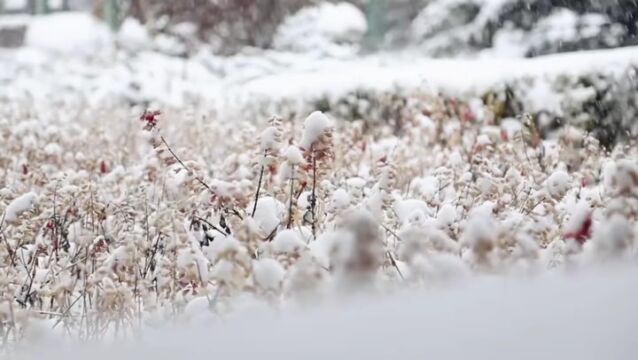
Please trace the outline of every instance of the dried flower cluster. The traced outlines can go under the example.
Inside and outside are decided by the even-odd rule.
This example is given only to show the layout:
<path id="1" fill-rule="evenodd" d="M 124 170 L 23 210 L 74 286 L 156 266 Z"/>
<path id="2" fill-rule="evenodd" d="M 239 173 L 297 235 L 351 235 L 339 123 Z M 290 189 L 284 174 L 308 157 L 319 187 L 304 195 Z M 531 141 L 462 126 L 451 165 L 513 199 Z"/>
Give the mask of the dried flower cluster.
<path id="1" fill-rule="evenodd" d="M 478 106 L 423 95 L 414 111 L 401 111 L 401 131 L 396 131 L 395 122 L 367 124 L 363 121 L 344 121 L 316 111 L 304 119 L 274 117 L 262 127 L 254 122 L 219 121 L 204 110 L 149 112 L 139 110 L 92 109 L 76 112 L 64 107 L 43 111 L 17 106 L 0 107 L 0 310 L 0 341 L 9 347 L 40 328 L 85 340 L 129 335 L 143 327 L 175 319 L 212 321 L 256 302 L 279 308 L 316 301 L 336 292 L 391 291 L 401 286 L 440 287 L 478 274 L 537 273 L 614 259 L 636 259 L 638 204 L 638 145 L 619 144 L 610 152 L 603 151 L 595 138 L 566 126 L 556 139 L 541 140 L 525 117 L 496 124 L 488 106 Z"/>

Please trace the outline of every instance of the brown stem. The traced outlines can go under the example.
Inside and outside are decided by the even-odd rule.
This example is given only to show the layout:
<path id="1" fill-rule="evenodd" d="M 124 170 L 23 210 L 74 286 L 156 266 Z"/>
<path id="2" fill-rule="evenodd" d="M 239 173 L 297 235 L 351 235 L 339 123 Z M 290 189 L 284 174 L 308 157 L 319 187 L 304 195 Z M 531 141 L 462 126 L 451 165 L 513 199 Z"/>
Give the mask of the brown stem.
<path id="1" fill-rule="evenodd" d="M 399 268 L 397 263 L 392 254 L 390 250 L 387 250 L 387 254 L 393 267 L 394 267 L 402 280 L 405 280 L 404 276 Z M 383 224 L 381 224 L 382 228 L 383 228 L 389 233 L 395 237 L 395 238 L 401 242 L 403 240 L 399 237 L 400 236 Z"/>
<path id="2" fill-rule="evenodd" d="M 313 239 L 316 239 L 316 182 L 316 154 L 313 146 L 311 146 L 312 162 L 313 178 L 313 182 L 311 198 L 311 210 L 312 220 L 311 227 L 312 231 Z"/>
<path id="3" fill-rule="evenodd" d="M 220 229 L 220 228 L 216 226 L 207 220 L 201 217 L 195 216 L 194 215 L 194 219 L 201 221 L 208 225 L 214 230 L 218 232 L 224 236 L 228 236 L 228 234 Z"/>
<path id="4" fill-rule="evenodd" d="M 290 229 L 292 222 L 293 215 L 292 215 L 294 191 L 294 165 L 291 165 L 291 169 L 290 190 L 290 195 L 289 204 L 288 215 L 288 219 L 286 227 L 288 229 Z"/>
<path id="5" fill-rule="evenodd" d="M 265 169 L 265 166 L 263 162 L 260 169 L 260 173 L 258 181 L 258 185 L 257 190 L 255 196 L 254 203 L 251 215 L 251 217 L 254 217 L 256 210 L 262 183 Z M 267 153 L 268 152 L 264 151 L 264 156 L 263 161 L 265 162 L 266 157 Z"/>
<path id="6" fill-rule="evenodd" d="M 6 248 L 9 255 L 10 262 L 12 267 L 15 267 L 16 263 L 15 262 L 15 252 L 12 248 L 9 242 L 9 241 L 4 234 L 3 229 L 6 214 L 5 212 L 0 220 L 0 238 L 4 240 Z"/>
<path id="7" fill-rule="evenodd" d="M 164 137 L 160 135 L 160 138 L 162 142 L 166 147 L 173 157 L 184 169 L 190 173 L 192 173 L 192 172 L 188 166 L 182 161 L 172 149 L 166 141 Z M 210 192 L 214 194 L 214 192 L 210 186 L 199 177 L 195 177 L 196 182 L 197 181 Z"/>

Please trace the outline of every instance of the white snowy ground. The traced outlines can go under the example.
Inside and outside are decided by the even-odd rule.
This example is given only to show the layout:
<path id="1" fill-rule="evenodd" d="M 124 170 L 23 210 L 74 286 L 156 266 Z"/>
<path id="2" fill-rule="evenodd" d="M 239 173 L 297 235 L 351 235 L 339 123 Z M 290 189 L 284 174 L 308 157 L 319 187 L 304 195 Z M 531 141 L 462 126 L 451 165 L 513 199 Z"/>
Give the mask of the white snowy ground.
<path id="1" fill-rule="evenodd" d="M 60 103 L 101 105 L 120 104 L 123 100 L 144 101 L 179 107 L 194 103 L 203 103 L 217 110 L 235 109 L 257 101 L 304 100 L 328 95 L 335 97 L 356 89 L 417 89 L 472 94 L 513 79 L 525 77 L 553 79 L 562 74 L 575 75 L 597 72 L 621 74 L 631 65 L 638 65 L 638 48 L 627 48 L 556 55 L 533 59 L 499 57 L 497 51 L 475 59 L 428 59 L 416 52 L 391 53 L 362 56 L 350 55 L 328 56 L 320 51 L 301 53 L 253 50 L 231 57 L 216 56 L 204 46 L 197 55 L 184 59 L 157 51 L 171 46 L 170 40 L 165 38 L 150 39 L 143 29 L 130 22 L 116 37 L 108 33 L 104 26 L 86 15 L 70 13 L 32 19 L 27 34 L 27 46 L 16 50 L 0 49 L 0 99 L 31 100 L 38 104 Z M 540 85 L 538 97 L 547 97 L 552 91 Z M 13 21 L 10 17 L 0 18 L 0 24 Z"/>
<path id="2" fill-rule="evenodd" d="M 577 274 L 549 274 L 535 278 L 481 278 L 454 288 L 434 290 L 428 293 L 413 292 L 372 300 L 363 297 L 337 307 L 327 305 L 304 312 L 287 311 L 279 315 L 273 313 L 249 312 L 236 319 L 213 321 L 212 314 L 205 325 L 194 323 L 169 328 L 155 329 L 133 343 L 116 342 L 111 344 L 61 345 L 55 338 L 42 339 L 42 343 L 31 343 L 17 359 L 77 360 L 202 359 L 397 359 L 520 359 L 558 359 L 563 360 L 636 359 L 638 355 L 636 336 L 638 332 L 638 268 L 634 265 L 596 269 Z"/>

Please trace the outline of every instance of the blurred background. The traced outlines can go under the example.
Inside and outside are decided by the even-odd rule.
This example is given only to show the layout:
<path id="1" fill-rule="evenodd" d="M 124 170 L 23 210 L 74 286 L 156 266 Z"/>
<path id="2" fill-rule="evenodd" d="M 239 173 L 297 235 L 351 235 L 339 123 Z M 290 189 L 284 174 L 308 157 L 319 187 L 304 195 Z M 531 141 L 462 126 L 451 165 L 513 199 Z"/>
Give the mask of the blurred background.
<path id="1" fill-rule="evenodd" d="M 407 111 L 426 93 L 439 95 L 443 99 L 483 105 L 494 114 L 490 122 L 496 124 L 528 112 L 544 136 L 568 125 L 593 134 L 605 145 L 638 135 L 638 63 L 637 38 L 638 0 L 355 0 L 351 1 L 285 0 L 0 0 L 0 103 L 29 103 L 21 108 L 88 108 L 126 108 L 130 106 L 163 108 L 196 109 L 215 117 L 265 119 L 275 113 L 289 118 L 318 109 L 344 119 L 401 124 Z"/>
<path id="2" fill-rule="evenodd" d="M 5 47 L 18 46 L 24 43 L 24 35 L 29 22 L 25 19 L 19 20 L 20 15 L 41 15 L 59 12 L 79 11 L 92 14 L 106 23 L 113 31 L 117 31 L 132 18 L 141 24 L 152 34 L 163 34 L 178 42 L 182 53 L 192 52 L 201 43 L 209 44 L 217 54 L 234 54 L 246 47 L 303 51 L 317 44 L 307 37 L 314 29 L 332 43 L 362 45 L 364 50 L 392 49 L 418 46 L 425 54 L 436 57 L 466 55 L 493 48 L 509 55 L 530 57 L 559 52 L 636 45 L 638 3 L 634 0 L 364 0 L 342 1 L 300 0 L 0 0 L 0 13 L 4 18 L 13 17 L 12 24 L 0 24 L 0 45 Z"/>

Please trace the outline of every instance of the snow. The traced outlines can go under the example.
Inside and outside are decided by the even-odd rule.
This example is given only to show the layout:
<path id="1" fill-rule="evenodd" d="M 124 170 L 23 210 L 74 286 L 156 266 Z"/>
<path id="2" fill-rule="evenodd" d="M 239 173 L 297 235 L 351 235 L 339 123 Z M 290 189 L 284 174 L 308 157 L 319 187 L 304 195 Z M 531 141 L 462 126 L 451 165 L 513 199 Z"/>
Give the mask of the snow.
<path id="1" fill-rule="evenodd" d="M 470 214 L 463 232 L 463 243 L 471 247 L 472 249 L 480 251 L 483 247 L 489 249 L 496 238 L 496 225 L 490 207 L 491 204 L 486 203 L 479 207 L 473 209 Z"/>
<path id="2" fill-rule="evenodd" d="M 423 200 L 415 199 L 407 199 L 396 202 L 394 209 L 398 217 L 401 222 L 406 223 L 414 216 L 432 216 L 433 212 L 431 208 Z"/>
<path id="3" fill-rule="evenodd" d="M 556 197 L 560 197 L 564 195 L 570 187 L 570 176 L 566 172 L 561 170 L 557 170 L 550 175 L 546 181 L 547 190 L 551 196 Z"/>
<path id="4" fill-rule="evenodd" d="M 280 136 L 280 131 L 275 127 L 266 127 L 262 132 L 259 137 L 260 141 L 261 152 L 276 150 L 278 146 L 278 141 Z"/>
<path id="5" fill-rule="evenodd" d="M 428 202 L 434 201 L 436 196 L 438 196 L 439 186 L 439 182 L 437 178 L 433 176 L 429 176 L 424 178 L 415 178 L 412 182 L 410 186 L 413 191 L 414 192 L 424 198 Z"/>
<path id="6" fill-rule="evenodd" d="M 279 232 L 274 238 L 271 244 L 273 251 L 277 253 L 292 254 L 296 253 L 300 251 L 306 247 L 306 244 L 302 240 L 301 235 L 295 230 L 287 229 Z"/>
<path id="7" fill-rule="evenodd" d="M 564 233 L 568 234 L 572 233 L 576 233 L 582 228 L 584 223 L 587 219 L 591 217 L 592 213 L 592 209 L 588 203 L 584 201 L 579 201 L 571 212 L 569 219 L 565 225 Z"/>
<path id="8" fill-rule="evenodd" d="M 300 165 L 304 163 L 305 161 L 303 157 L 303 155 L 300 149 L 296 146 L 289 146 L 285 151 L 284 155 L 285 157 L 287 162 L 291 165 Z"/>
<path id="9" fill-rule="evenodd" d="M 184 316 L 189 319 L 200 318 L 205 318 L 204 315 L 210 312 L 210 300 L 205 297 L 201 296 L 200 297 L 196 297 L 189 301 L 184 310 Z"/>
<path id="10" fill-rule="evenodd" d="M 274 45 L 277 50 L 304 52 L 328 52 L 334 55 L 348 55 L 356 52 L 358 44 L 367 30 L 366 16 L 354 5 L 346 2 L 339 3 L 321 3 L 317 5 L 303 8 L 293 15 L 287 18 L 278 28 L 273 41 Z"/>
<path id="11" fill-rule="evenodd" d="M 280 263 L 273 259 L 261 259 L 253 262 L 253 277 L 256 285 L 265 290 L 276 290 L 281 287 L 283 279 L 285 274 L 285 270 Z"/>
<path id="12" fill-rule="evenodd" d="M 452 286 L 470 278 L 470 270 L 466 264 L 460 260 L 458 256 L 446 253 L 434 252 L 423 256 L 416 257 L 412 262 L 410 278 L 414 278 L 418 276 L 428 282 L 442 286 Z"/>
<path id="13" fill-rule="evenodd" d="M 207 250 L 207 257 L 210 261 L 214 262 L 223 257 L 231 253 L 239 253 L 245 251 L 238 240 L 231 236 L 226 236 L 224 237 L 219 237 L 214 240 Z"/>
<path id="14" fill-rule="evenodd" d="M 0 78 L 7 82 L 0 89 L 0 96 L 15 99 L 33 98 L 43 102 L 88 100 L 91 104 L 117 103 L 125 99 L 153 101 L 181 107 L 196 99 L 206 99 L 210 107 L 223 111 L 235 111 L 248 102 L 314 99 L 325 95 L 334 98 L 355 90 L 366 89 L 381 91 L 385 89 L 424 90 L 482 94 L 485 90 L 514 79 L 534 78 L 531 104 L 547 109 L 548 105 L 542 103 L 553 100 L 552 110 L 560 106 L 560 97 L 546 96 L 553 91 L 545 82 L 561 75 L 579 75 L 597 72 L 622 74 L 630 65 L 638 64 L 638 56 L 634 48 L 613 49 L 547 56 L 533 59 L 508 58 L 495 56 L 476 59 L 429 59 L 412 50 L 367 55 L 321 56 L 310 53 L 293 53 L 282 51 L 256 51 L 229 57 L 216 56 L 204 48 L 189 59 L 159 53 L 156 46 L 146 46 L 147 31 L 133 20 L 127 20 L 118 34 L 111 36 L 105 26 L 89 15 L 81 13 L 58 13 L 28 19 L 27 47 L 0 51 Z M 47 54 L 51 52 L 84 56 L 54 57 Z M 120 44 L 124 51 L 117 50 L 116 43 Z M 330 8 L 338 5 L 323 4 Z"/>
<path id="15" fill-rule="evenodd" d="M 454 205 L 450 204 L 443 204 L 440 208 L 437 214 L 437 220 L 441 225 L 445 226 L 449 226 L 453 224 L 457 219 L 457 213 Z"/>
<path id="16" fill-rule="evenodd" d="M 235 267 L 233 262 L 225 259 L 221 259 L 212 267 L 211 272 L 211 277 L 214 279 L 223 283 L 232 283 L 234 278 Z"/>
<path id="17" fill-rule="evenodd" d="M 351 200 L 351 198 L 347 191 L 343 189 L 339 188 L 333 193 L 331 201 L 331 205 L 336 209 L 343 209 L 347 208 L 350 204 Z"/>
<path id="18" fill-rule="evenodd" d="M 621 194 L 626 193 L 631 193 L 632 191 L 636 191 L 635 189 L 638 184 L 638 164 L 634 160 L 626 159 L 622 159 L 617 162 L 611 168 L 607 169 L 606 176 L 610 176 L 608 183 L 611 191 Z"/>
<path id="19" fill-rule="evenodd" d="M 66 342 L 61 348 L 54 342 L 21 348 L 21 359 L 79 360 L 89 358 L 96 360 L 116 359 L 125 360 L 218 357 L 240 359 L 252 359 L 269 354 L 283 360 L 340 358 L 377 360 L 395 357 L 396 349 L 400 349 L 402 359 L 421 359 L 427 357 L 442 359 L 508 359 L 535 360 L 541 358 L 595 360 L 606 358 L 619 359 L 638 357 L 638 348 L 633 336 L 638 330 L 635 307 L 638 296 L 638 272 L 635 265 L 617 268 L 601 269 L 577 275 L 558 274 L 534 279 L 517 278 L 497 279 L 486 277 L 465 285 L 431 292 L 413 291 L 379 299 L 356 299 L 339 306 L 318 306 L 304 312 L 291 311 L 275 316 L 261 312 L 248 314 L 221 322 L 211 321 L 189 327 L 179 326 L 157 328 L 137 342 L 118 342 L 106 344 Z M 194 306 L 205 312 L 206 301 L 199 299 Z"/>
<path id="20" fill-rule="evenodd" d="M 563 75 L 578 75 L 591 73 L 596 71 L 621 73 L 630 64 L 638 64 L 638 54 L 633 47 L 606 51 L 594 51 L 555 55 L 531 59 L 518 59 L 496 58 L 472 60 L 454 59 L 426 59 L 411 53 L 393 54 L 392 58 L 382 55 L 363 57 L 355 61 L 327 62 L 314 69 L 295 69 L 261 77 L 245 83 L 244 90 L 256 96 L 265 96 L 277 98 L 309 97 L 325 95 L 335 98 L 345 93 L 358 89 L 382 90 L 391 88 L 440 90 L 455 93 L 479 93 L 507 80 L 530 77 L 542 80 Z M 285 87 L 276 86 L 283 83 L 290 85 Z M 538 95 L 546 96 L 547 92 Z"/>
<path id="21" fill-rule="evenodd" d="M 258 199 L 256 210 L 254 214 L 254 219 L 256 223 L 262 231 L 262 235 L 267 236 L 271 233 L 281 224 L 286 208 L 284 204 L 272 197 L 262 197 Z M 253 204 L 249 205 L 249 213 L 252 212 Z"/>
<path id="22" fill-rule="evenodd" d="M 5 210 L 3 217 L 5 222 L 11 223 L 16 221 L 21 214 L 30 209 L 34 206 L 37 200 L 37 195 L 33 192 L 29 192 L 19 196 L 9 203 Z"/>
<path id="23" fill-rule="evenodd" d="M 6 79 L 6 86 L 0 87 L 0 96 L 18 100 L 30 97 L 43 102 L 60 101 L 67 102 L 85 99 L 93 104 L 116 103 L 124 99 L 147 100 L 169 105 L 186 106 L 190 99 L 206 99 L 210 107 L 222 111 L 235 112 L 249 102 L 315 99 L 324 96 L 335 98 L 356 90 L 367 89 L 378 91 L 393 89 L 448 92 L 452 94 L 481 94 L 486 90 L 515 79 L 528 78 L 535 79 L 531 103 L 546 108 L 542 103 L 552 99 L 559 105 L 560 98 L 548 96 L 553 90 L 544 83 L 561 75 L 579 75 L 597 72 L 622 74 L 632 64 L 638 64 L 638 52 L 633 48 L 594 51 L 555 55 L 531 59 L 498 58 L 464 59 L 428 59 L 411 51 L 353 57 L 343 59 L 267 51 L 227 58 L 218 57 L 204 51 L 189 59 L 182 59 L 150 51 L 140 51 L 130 55 L 112 53 L 111 46 L 103 43 L 100 29 L 87 41 L 88 48 L 99 47 L 100 51 L 90 51 L 100 60 L 49 58 L 39 45 L 55 47 L 58 42 L 64 44 L 65 51 L 74 46 L 63 34 L 57 35 L 47 28 L 48 36 L 25 48 L 0 51 L 0 79 Z M 93 89 L 89 94 L 82 89 Z M 83 21 L 92 22 L 91 17 Z"/>
<path id="24" fill-rule="evenodd" d="M 123 21 L 116 36 L 118 44 L 131 51 L 139 51 L 148 48 L 151 43 L 151 38 L 146 28 L 136 19 L 128 18 Z"/>
<path id="25" fill-rule="evenodd" d="M 300 143 L 300 146 L 305 149 L 310 149 L 324 132 L 331 127 L 331 122 L 326 115 L 319 111 L 314 111 L 305 119 L 304 124 L 304 129 L 303 136 Z"/>
<path id="26" fill-rule="evenodd" d="M 2 6 L 3 4 L 4 8 L 9 10 L 12 9 L 24 9 L 27 4 L 27 0 L 3 0 Z"/>
<path id="27" fill-rule="evenodd" d="M 112 37 L 107 27 L 89 14 L 85 13 L 79 13 L 67 12 L 53 14 L 43 17 L 36 17 L 29 24 L 25 40 L 26 45 L 39 49 L 50 51 L 61 54 L 72 55 L 91 55 L 97 53 L 110 46 L 112 42 Z"/>
<path id="28" fill-rule="evenodd" d="M 599 257 L 611 258 L 623 256 L 628 248 L 637 244 L 632 244 L 637 235 L 630 222 L 622 216 L 616 214 L 611 216 L 611 218 L 601 223 L 594 232 L 592 240 L 595 252 Z"/>
<path id="29" fill-rule="evenodd" d="M 581 15 L 571 10 L 563 8 L 556 8 L 551 14 L 537 23 L 535 28 L 527 35 L 527 46 L 533 46 L 540 47 L 545 42 L 559 44 L 577 40 L 579 37 L 590 38 L 600 36 L 604 38 L 609 37 L 616 31 L 610 24 L 610 19 L 601 14 L 587 13 Z"/>
<path id="30" fill-rule="evenodd" d="M 309 247 L 313 256 L 320 264 L 326 268 L 329 268 L 331 264 L 331 258 L 334 254 L 334 250 L 338 243 L 343 241 L 347 241 L 348 235 L 342 232 L 326 232 L 318 236 L 317 239 L 309 244 Z"/>
<path id="31" fill-rule="evenodd" d="M 25 26 L 25 28 L 29 24 L 31 20 L 31 16 L 27 15 L 16 14 L 14 15 L 6 15 L 0 16 L 0 29 L 13 28 L 17 28 Z"/>
<path id="32" fill-rule="evenodd" d="M 366 183 L 367 182 L 363 179 L 359 177 L 353 177 L 355 178 L 351 178 L 347 179 L 347 185 L 354 188 L 359 189 L 365 187 Z"/>

